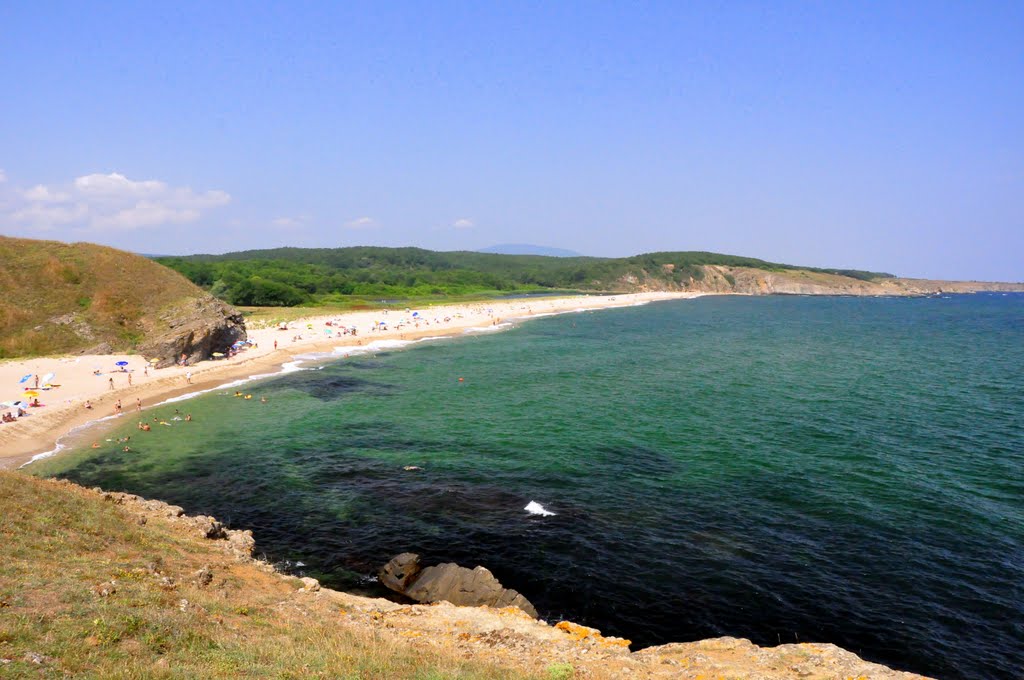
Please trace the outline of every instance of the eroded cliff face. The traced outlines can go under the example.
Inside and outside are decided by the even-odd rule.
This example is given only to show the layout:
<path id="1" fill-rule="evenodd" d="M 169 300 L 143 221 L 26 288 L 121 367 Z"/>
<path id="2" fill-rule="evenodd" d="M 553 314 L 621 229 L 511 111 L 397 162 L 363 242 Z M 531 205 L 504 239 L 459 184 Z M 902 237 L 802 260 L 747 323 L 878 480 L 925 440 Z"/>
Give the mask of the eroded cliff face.
<path id="1" fill-rule="evenodd" d="M 719 294 L 766 295 L 779 294 L 802 295 L 903 296 L 927 295 L 939 293 L 970 293 L 983 291 L 1004 292 L 1024 292 L 1024 284 L 891 278 L 864 280 L 847 276 L 798 269 L 773 271 L 761 269 L 715 265 L 702 265 L 692 275 L 678 281 L 643 272 L 631 274 L 616 281 L 616 287 L 630 292 L 672 290 L 692 291 Z M 674 271 L 670 265 L 664 265 L 661 273 L 670 274 Z"/>
<path id="2" fill-rule="evenodd" d="M 239 311 L 210 295 L 204 294 L 164 308 L 152 319 L 148 321 L 146 340 L 139 346 L 139 350 L 145 357 L 158 360 L 155 364 L 158 368 L 172 365 L 184 356 L 189 363 L 209 358 L 213 352 L 227 352 L 233 343 L 247 338 L 243 317 Z"/>

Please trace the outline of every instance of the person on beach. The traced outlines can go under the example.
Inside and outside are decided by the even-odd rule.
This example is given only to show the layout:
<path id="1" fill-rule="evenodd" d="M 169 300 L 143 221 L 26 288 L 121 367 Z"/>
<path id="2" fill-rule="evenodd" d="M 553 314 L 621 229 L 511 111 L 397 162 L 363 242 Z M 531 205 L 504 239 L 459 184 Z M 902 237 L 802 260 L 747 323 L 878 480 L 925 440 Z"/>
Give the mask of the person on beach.
<path id="1" fill-rule="evenodd" d="M 192 375 L 191 371 L 187 371 L 185 375 L 187 385 L 188 384 L 192 384 Z"/>
<path id="2" fill-rule="evenodd" d="M 90 400 L 87 399 L 84 404 L 84 408 L 88 410 L 92 410 L 93 406 Z"/>
<path id="3" fill-rule="evenodd" d="M 139 398 L 137 398 L 137 411 L 141 412 L 142 410 L 142 406 L 141 399 Z"/>
<path id="4" fill-rule="evenodd" d="M 120 399 L 119 398 L 116 402 L 115 407 L 115 413 L 118 414 L 122 413 L 122 404 Z"/>
<path id="5" fill-rule="evenodd" d="M 109 390 L 111 391 L 115 390 L 113 377 L 111 376 L 108 381 L 109 386 Z"/>
<path id="6" fill-rule="evenodd" d="M 148 377 L 148 364 L 144 365 L 144 376 L 147 377 Z"/>
<path id="7" fill-rule="evenodd" d="M 39 388 L 39 377 L 36 373 L 36 375 L 34 375 L 34 388 L 37 389 Z"/>
<path id="8" fill-rule="evenodd" d="M 131 386 L 132 384 L 132 377 L 131 373 L 128 373 L 128 385 Z"/>

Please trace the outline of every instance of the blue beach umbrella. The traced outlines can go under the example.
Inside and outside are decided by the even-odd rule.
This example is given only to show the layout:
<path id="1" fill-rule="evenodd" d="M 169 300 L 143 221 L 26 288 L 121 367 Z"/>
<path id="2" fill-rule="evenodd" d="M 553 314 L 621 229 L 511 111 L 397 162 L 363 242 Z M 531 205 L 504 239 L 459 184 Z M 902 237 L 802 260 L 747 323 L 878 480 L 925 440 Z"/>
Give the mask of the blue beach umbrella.
<path id="1" fill-rule="evenodd" d="M 19 380 L 19 384 L 24 383 L 31 378 L 32 378 L 33 374 L 28 374 L 23 377 Z"/>
<path id="2" fill-rule="evenodd" d="M 125 361 L 119 361 L 114 365 L 121 366 L 127 366 L 129 362 Z"/>

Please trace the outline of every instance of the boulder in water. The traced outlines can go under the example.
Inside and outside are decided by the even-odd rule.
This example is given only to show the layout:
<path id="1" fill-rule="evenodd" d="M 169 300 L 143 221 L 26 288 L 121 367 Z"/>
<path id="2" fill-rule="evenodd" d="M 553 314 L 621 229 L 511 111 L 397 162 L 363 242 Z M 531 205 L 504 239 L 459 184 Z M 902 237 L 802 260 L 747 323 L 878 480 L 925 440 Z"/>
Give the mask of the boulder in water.
<path id="1" fill-rule="evenodd" d="M 389 588 L 421 603 L 431 603 L 445 601 L 461 606 L 517 607 L 535 619 L 539 616 L 537 611 L 527 599 L 515 590 L 504 588 L 487 568 L 480 566 L 471 569 L 452 563 L 446 563 L 421 569 L 418 554 L 404 553 L 394 558 L 379 571 L 380 582 Z"/>
<path id="2" fill-rule="evenodd" d="M 378 577 L 380 582 L 391 590 L 404 594 L 408 585 L 421 571 L 419 555 L 412 553 L 403 553 L 391 559 L 379 572 Z"/>

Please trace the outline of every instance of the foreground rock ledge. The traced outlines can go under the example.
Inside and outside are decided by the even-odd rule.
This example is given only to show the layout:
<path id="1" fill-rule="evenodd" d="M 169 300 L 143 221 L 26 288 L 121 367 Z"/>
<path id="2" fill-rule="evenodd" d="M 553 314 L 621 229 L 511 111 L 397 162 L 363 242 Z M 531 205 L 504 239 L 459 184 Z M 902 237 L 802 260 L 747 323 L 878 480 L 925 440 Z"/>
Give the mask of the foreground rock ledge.
<path id="1" fill-rule="evenodd" d="M 536 609 L 524 596 L 514 590 L 504 588 L 487 568 L 480 566 L 470 569 L 451 563 L 445 563 L 421 569 L 419 555 L 412 553 L 402 553 L 391 560 L 379 571 L 378 578 L 383 585 L 418 602 L 427 604 L 445 601 L 461 606 L 517 607 L 533 618 L 539 618 Z"/>
<path id="2" fill-rule="evenodd" d="M 232 531 L 210 516 L 187 516 L 180 507 L 128 494 L 88 490 L 66 481 L 46 480 L 50 484 L 75 493 L 90 494 L 119 507 L 141 525 L 163 523 L 197 541 L 210 541 L 222 547 L 224 564 L 213 564 L 188 577 L 200 584 L 208 583 L 210 570 L 226 569 L 229 563 L 236 569 L 256 569 L 273 577 L 293 581 L 296 587 L 289 600 L 279 606 L 302 610 L 309 621 L 336 621 L 338 626 L 357 626 L 422 649 L 445 649 L 475 659 L 510 665 L 531 673 L 545 673 L 551 668 L 571 664 L 575 678 L 638 678 L 695 680 L 699 678 L 745 678 L 763 680 L 845 680 L 849 679 L 928 680 L 925 676 L 893 670 L 865 660 L 832 644 L 788 644 L 770 648 L 760 647 L 745 639 L 725 637 L 686 643 L 672 643 L 630 653 L 627 640 L 602 636 L 598 630 L 563 620 L 554 626 L 537 620 L 517 606 L 498 608 L 485 606 L 465 607 L 443 602 L 432 605 L 401 605 L 384 599 L 363 597 L 326 589 L 313 578 L 298 579 L 275 571 L 271 565 L 251 557 L 255 545 L 250 531 Z M 159 556 L 170 571 L 173 556 Z M 410 575 L 402 571 L 393 575 L 400 580 Z"/>

